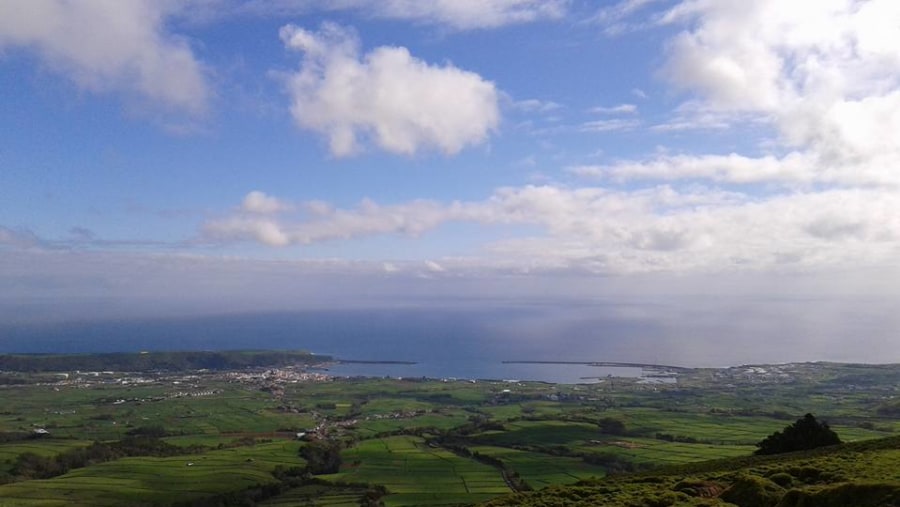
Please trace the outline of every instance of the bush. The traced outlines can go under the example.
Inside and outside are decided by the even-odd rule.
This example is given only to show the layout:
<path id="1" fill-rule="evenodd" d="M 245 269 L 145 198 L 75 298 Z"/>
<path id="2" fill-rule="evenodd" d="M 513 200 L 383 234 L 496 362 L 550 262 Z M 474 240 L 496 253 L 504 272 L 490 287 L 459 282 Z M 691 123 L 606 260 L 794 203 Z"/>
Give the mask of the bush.
<path id="1" fill-rule="evenodd" d="M 677 483 L 673 488 L 674 491 L 682 493 L 692 497 L 707 498 L 717 497 L 722 493 L 725 488 L 722 484 L 713 481 L 693 479 L 685 479 Z"/>
<path id="2" fill-rule="evenodd" d="M 742 507 L 775 507 L 784 495 L 785 490 L 774 482 L 764 478 L 752 475 L 745 475 L 740 477 L 727 489 L 722 494 L 720 498 L 725 501 L 735 504 Z"/>
<path id="3" fill-rule="evenodd" d="M 777 484 L 782 487 L 787 488 L 791 487 L 794 478 L 790 474 L 783 472 L 779 472 L 773 474 L 768 477 L 771 481 Z"/>
<path id="4" fill-rule="evenodd" d="M 865 483 L 848 483 L 813 491 L 792 490 L 785 495 L 778 507 L 802 507 L 806 506 L 829 507 L 843 507 L 847 506 L 862 507 L 876 507 L 896 505 L 900 504 L 900 488 L 895 484 Z"/>

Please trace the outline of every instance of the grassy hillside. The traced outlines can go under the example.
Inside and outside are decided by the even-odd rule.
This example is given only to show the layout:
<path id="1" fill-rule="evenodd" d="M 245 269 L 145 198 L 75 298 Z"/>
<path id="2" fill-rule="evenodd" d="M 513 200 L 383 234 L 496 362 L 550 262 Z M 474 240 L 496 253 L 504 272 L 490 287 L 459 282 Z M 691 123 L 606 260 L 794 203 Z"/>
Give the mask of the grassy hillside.
<path id="1" fill-rule="evenodd" d="M 485 503 L 483 507 L 508 507 L 615 506 L 640 507 L 736 505 L 740 507 L 875 507 L 900 505 L 900 436 L 841 445 L 809 451 L 770 456 L 752 456 L 661 467 L 649 472 L 586 480 L 570 486 L 552 486 L 539 491 L 510 495 Z"/>

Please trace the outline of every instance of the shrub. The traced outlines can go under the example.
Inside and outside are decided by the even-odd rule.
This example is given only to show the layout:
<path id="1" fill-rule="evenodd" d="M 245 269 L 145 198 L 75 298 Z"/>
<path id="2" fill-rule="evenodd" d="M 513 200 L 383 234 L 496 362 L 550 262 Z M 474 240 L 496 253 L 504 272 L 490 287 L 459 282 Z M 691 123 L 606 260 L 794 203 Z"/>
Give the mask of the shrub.
<path id="1" fill-rule="evenodd" d="M 750 475 L 745 475 L 740 477 L 727 489 L 722 494 L 720 498 L 725 501 L 744 507 L 774 507 L 778 504 L 785 492 L 785 490 L 777 484 L 772 481 L 761 477 Z"/>
<path id="2" fill-rule="evenodd" d="M 793 477 L 789 474 L 785 472 L 778 472 L 767 477 L 773 482 L 784 488 L 789 488 L 793 483 Z"/>
<path id="3" fill-rule="evenodd" d="M 827 507 L 843 507 L 847 506 L 862 507 L 880 507 L 900 504 L 900 487 L 895 484 L 867 483 L 848 483 L 813 491 L 807 491 L 793 490 L 787 493 L 778 507 L 802 507 L 806 506 Z"/>

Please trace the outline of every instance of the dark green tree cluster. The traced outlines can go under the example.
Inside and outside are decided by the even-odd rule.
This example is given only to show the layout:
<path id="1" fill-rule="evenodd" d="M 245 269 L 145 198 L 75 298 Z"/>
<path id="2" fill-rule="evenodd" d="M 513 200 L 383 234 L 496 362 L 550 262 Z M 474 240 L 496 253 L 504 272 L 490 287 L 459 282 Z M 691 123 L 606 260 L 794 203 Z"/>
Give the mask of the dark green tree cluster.
<path id="1" fill-rule="evenodd" d="M 301 448 L 299 452 L 300 456 L 306 460 L 308 472 L 314 475 L 337 473 L 342 462 L 340 452 L 342 447 L 339 441 L 322 439 L 324 440 L 315 440 L 310 442 Z"/>
<path id="2" fill-rule="evenodd" d="M 42 456 L 29 452 L 20 454 L 12 464 L 7 482 L 36 479 L 46 479 L 58 476 L 77 468 L 131 456 L 144 456 L 165 457 L 188 453 L 196 449 L 177 447 L 159 439 L 146 437 L 128 437 L 120 441 L 114 442 L 95 442 L 87 447 L 72 449 L 54 456 Z"/>
<path id="3" fill-rule="evenodd" d="M 601 433 L 609 435 L 614 435 L 621 436 L 626 434 L 626 427 L 623 421 L 610 417 L 604 417 L 599 420 L 598 423 Z"/>
<path id="4" fill-rule="evenodd" d="M 835 432 L 829 428 L 827 423 L 818 421 L 812 414 L 807 413 L 804 417 L 800 418 L 794 423 L 786 427 L 781 431 L 777 431 L 756 444 L 758 448 L 755 454 L 762 455 L 769 455 L 804 450 L 833 445 L 840 444 L 841 440 Z"/>

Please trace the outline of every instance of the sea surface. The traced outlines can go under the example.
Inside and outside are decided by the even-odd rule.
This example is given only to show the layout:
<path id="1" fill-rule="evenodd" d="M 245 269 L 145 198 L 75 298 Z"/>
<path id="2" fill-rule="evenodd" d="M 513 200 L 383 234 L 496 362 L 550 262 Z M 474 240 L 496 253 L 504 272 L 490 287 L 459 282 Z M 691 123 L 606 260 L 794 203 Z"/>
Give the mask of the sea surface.
<path id="1" fill-rule="evenodd" d="M 641 363 L 689 367 L 710 367 L 820 360 L 875 363 L 900 362 L 900 345 L 895 336 L 898 312 L 872 311 L 873 306 L 844 309 L 794 301 L 766 303 L 764 312 L 747 303 L 739 310 L 713 306 L 705 299 L 690 305 L 574 305 L 563 307 L 546 305 L 448 309 L 343 310 L 169 318 L 18 324 L 0 322 L 0 353 L 75 353 L 154 350 L 220 350 L 261 349 L 306 350 L 344 360 L 371 361 L 409 361 L 417 364 L 343 364 L 333 368 L 336 374 L 508 379 L 559 382 L 593 381 L 609 376 L 639 376 L 640 368 L 598 368 L 584 364 L 504 364 L 503 361 L 545 361 Z"/>
<path id="2" fill-rule="evenodd" d="M 617 359 L 601 353 L 594 355 L 575 354 L 565 339 L 529 341 L 506 336 L 491 327 L 497 322 L 516 316 L 476 312 L 357 311 L 353 312 L 315 312 L 282 314 L 218 316 L 195 318 L 86 322 L 0 328 L 0 353 L 73 353 L 160 350 L 219 350 L 264 349 L 305 350 L 339 359 L 358 361 L 401 361 L 415 364 L 347 363 L 330 365 L 328 373 L 340 376 L 370 376 L 526 380 L 560 383 L 592 383 L 609 376 L 641 377 L 642 369 L 633 367 L 596 367 L 585 364 L 503 364 L 511 360 L 546 361 L 609 361 Z"/>
<path id="3" fill-rule="evenodd" d="M 594 383 L 617 377 L 639 378 L 643 376 L 643 369 L 639 367 L 619 366 L 594 366 L 586 364 L 536 363 L 518 363 L 512 364 L 489 360 L 474 361 L 446 362 L 427 361 L 413 364 L 399 364 L 343 363 L 330 366 L 323 372 L 336 376 L 353 377 L 357 376 L 370 377 L 414 378 L 418 377 L 439 378 L 506 380 L 524 380 L 567 384 Z M 666 379 L 648 378 L 648 382 L 664 381 Z"/>

